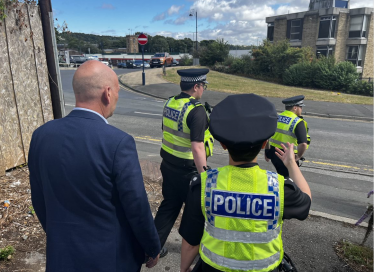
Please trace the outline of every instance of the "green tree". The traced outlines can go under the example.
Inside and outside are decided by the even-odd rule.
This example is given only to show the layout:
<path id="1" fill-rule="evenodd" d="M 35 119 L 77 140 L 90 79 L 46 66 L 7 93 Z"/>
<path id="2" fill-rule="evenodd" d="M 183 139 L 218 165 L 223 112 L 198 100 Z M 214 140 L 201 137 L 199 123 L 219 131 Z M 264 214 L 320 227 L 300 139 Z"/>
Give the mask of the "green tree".
<path id="1" fill-rule="evenodd" d="M 165 37 L 158 35 L 157 35 L 152 38 L 152 43 L 151 45 L 153 52 L 165 52 L 169 50 L 169 45 Z"/>
<path id="2" fill-rule="evenodd" d="M 227 42 L 222 38 L 223 39 L 218 39 L 215 41 L 211 43 L 206 47 L 202 47 L 199 52 L 201 65 L 211 66 L 213 65 L 217 62 L 222 62 L 228 57 L 229 53 L 229 47 Z"/>
<path id="3" fill-rule="evenodd" d="M 206 47 L 210 45 L 210 44 L 215 42 L 215 40 L 203 40 L 199 42 L 199 45 L 202 47 Z"/>

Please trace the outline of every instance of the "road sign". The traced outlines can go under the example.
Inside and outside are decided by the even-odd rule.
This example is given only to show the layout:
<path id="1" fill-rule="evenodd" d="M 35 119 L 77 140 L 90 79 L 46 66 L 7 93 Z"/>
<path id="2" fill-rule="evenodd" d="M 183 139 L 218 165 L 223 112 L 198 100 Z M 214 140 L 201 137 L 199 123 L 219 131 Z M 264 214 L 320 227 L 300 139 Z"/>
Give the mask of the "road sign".
<path id="1" fill-rule="evenodd" d="M 144 45 L 148 42 L 148 38 L 145 34 L 141 33 L 138 37 L 138 42 L 140 45 Z"/>

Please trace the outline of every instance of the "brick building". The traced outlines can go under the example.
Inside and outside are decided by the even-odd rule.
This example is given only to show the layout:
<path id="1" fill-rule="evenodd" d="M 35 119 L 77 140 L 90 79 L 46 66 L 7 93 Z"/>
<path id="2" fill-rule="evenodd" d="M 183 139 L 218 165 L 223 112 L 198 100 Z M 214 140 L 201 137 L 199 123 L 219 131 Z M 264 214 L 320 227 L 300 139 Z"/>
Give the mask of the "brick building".
<path id="1" fill-rule="evenodd" d="M 136 35 L 127 35 L 126 37 L 127 49 L 127 53 L 139 53 L 138 40 L 137 41 L 138 36 Z"/>
<path id="2" fill-rule="evenodd" d="M 317 53 L 315 55 L 334 56 L 337 61 L 350 61 L 357 67 L 357 71 L 362 74 L 362 78 L 374 78 L 373 64 L 374 60 L 373 51 L 373 8 L 365 8 L 349 9 L 349 1 L 337 0 L 310 0 L 309 11 L 269 17 L 265 18 L 268 25 L 267 38 L 271 41 L 276 42 L 281 40 L 288 39 L 292 47 L 302 47 L 309 46 Z"/>

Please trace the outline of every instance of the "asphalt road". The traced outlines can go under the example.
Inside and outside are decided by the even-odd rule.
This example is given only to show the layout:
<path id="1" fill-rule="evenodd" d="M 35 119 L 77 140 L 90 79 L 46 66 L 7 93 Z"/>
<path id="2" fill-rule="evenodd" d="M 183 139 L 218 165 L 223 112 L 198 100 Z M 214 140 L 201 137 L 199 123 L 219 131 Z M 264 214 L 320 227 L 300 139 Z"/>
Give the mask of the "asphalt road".
<path id="1" fill-rule="evenodd" d="M 359 218 L 365 210 L 369 201 L 366 197 L 367 193 L 373 189 L 373 122 L 368 122 L 306 117 L 309 126 L 312 139 L 311 147 L 306 153 L 306 161 L 301 169 L 310 185 L 313 197 L 312 210 L 354 219 Z M 133 136 L 136 140 L 139 158 L 158 162 L 162 162 L 159 154 L 162 136 L 161 127 L 161 114 L 164 101 L 145 96 L 123 89 L 120 93 L 119 99 L 115 113 L 108 121 L 113 125 Z M 71 83 L 75 70 L 62 70 L 61 72 L 65 101 L 66 115 L 73 109 L 75 101 Z M 223 166 L 228 163 L 227 153 L 216 144 L 214 156 L 208 160 L 208 164 L 213 167 Z M 273 171 L 272 163 L 266 163 L 261 152 L 259 159 L 259 166 Z M 136 69 L 113 69 L 118 74 L 132 72 Z"/>

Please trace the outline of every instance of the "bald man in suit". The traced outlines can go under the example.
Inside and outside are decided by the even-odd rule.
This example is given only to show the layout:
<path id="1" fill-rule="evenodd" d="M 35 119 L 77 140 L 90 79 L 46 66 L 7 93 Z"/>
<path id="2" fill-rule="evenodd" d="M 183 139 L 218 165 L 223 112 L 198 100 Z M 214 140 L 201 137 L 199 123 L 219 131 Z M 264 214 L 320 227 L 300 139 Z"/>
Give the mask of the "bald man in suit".
<path id="1" fill-rule="evenodd" d="M 92 60 L 84 63 L 76 71 L 73 80 L 73 86 L 77 106 L 66 117 L 46 123 L 34 132 L 30 146 L 29 157 L 30 182 L 33 206 L 43 228 L 47 235 L 47 253 L 46 271 L 63 272 L 101 271 L 136 272 L 140 270 L 145 257 L 150 256 L 146 267 L 154 267 L 159 257 L 160 245 L 144 186 L 134 140 L 132 136 L 108 124 L 106 119 L 113 115 L 118 99 L 120 89 L 117 76 L 109 67 L 98 61 Z"/>

